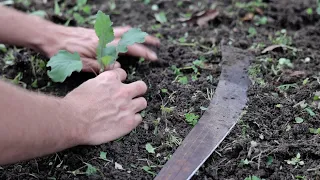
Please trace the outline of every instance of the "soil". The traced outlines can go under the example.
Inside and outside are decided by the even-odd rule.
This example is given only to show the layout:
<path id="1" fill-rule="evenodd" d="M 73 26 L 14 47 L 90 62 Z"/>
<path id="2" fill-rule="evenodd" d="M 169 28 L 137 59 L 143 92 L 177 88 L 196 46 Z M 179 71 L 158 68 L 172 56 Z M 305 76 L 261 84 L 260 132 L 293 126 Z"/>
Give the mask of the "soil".
<path id="1" fill-rule="evenodd" d="M 248 92 L 249 100 L 242 117 L 231 133 L 195 175 L 192 179 L 244 179 L 252 174 L 263 179 L 320 179 L 320 166 L 319 136 L 309 132 L 309 128 L 320 128 L 319 115 L 319 102 L 313 99 L 320 86 L 319 81 L 320 43 L 320 16 L 316 14 L 317 3 L 313 0 L 285 0 L 279 1 L 265 0 L 266 7 L 254 10 L 254 14 L 268 17 L 268 24 L 256 26 L 253 21 L 244 21 L 240 20 L 251 10 L 237 7 L 234 1 L 184 1 L 180 7 L 175 1 L 152 0 L 150 4 L 145 4 L 141 1 L 116 1 L 116 9 L 112 12 L 105 1 L 99 0 L 90 3 L 93 7 L 92 15 L 100 9 L 110 15 L 115 26 L 128 25 L 139 27 L 150 34 L 159 36 L 163 44 L 158 48 L 151 47 L 157 52 L 160 59 L 159 63 L 139 62 L 137 58 L 123 57 L 119 60 L 129 75 L 127 83 L 142 79 L 148 84 L 149 90 L 145 96 L 150 106 L 142 113 L 145 114 L 143 123 L 128 135 L 116 141 L 98 146 L 86 146 L 76 147 L 51 155 L 11 165 L 0 167 L 0 179 L 153 179 L 152 172 L 157 173 L 174 152 L 182 140 L 193 127 L 185 121 L 184 114 L 190 112 L 201 116 L 210 101 L 210 91 L 214 91 L 219 80 L 221 55 L 219 45 L 228 45 L 255 52 L 257 58 L 252 64 L 250 75 L 253 83 Z M 9 46 L 8 50 L 13 52 L 14 64 L 9 66 L 0 60 L 0 74 L 7 79 L 14 79 L 20 71 L 23 75 L 19 84 L 31 90 L 59 96 L 63 96 L 95 75 L 86 73 L 75 73 L 62 84 L 51 83 L 44 71 L 33 73 L 31 60 L 33 56 L 47 62 L 47 58 L 31 50 Z M 209 9 L 213 4 L 220 13 L 218 17 L 208 22 L 207 26 L 200 27 L 195 24 L 180 23 L 181 13 L 194 13 Z M 202 56 L 207 60 L 205 68 L 201 68 L 196 82 L 191 80 L 192 72 L 184 71 L 190 80 L 186 86 L 178 82 L 171 66 L 184 67 L 189 66 Z M 261 54 L 263 47 L 253 46 L 258 44 L 271 45 L 276 32 L 287 29 L 287 36 L 293 37 L 291 46 L 299 49 L 295 52 L 278 48 L 265 54 Z M 50 0 L 45 5 L 42 1 L 32 0 L 29 7 L 17 2 L 14 7 L 22 11 L 45 10 L 49 15 L 49 20 L 63 24 L 68 20 L 67 15 L 55 16 L 53 10 L 54 4 Z M 154 17 L 153 4 L 158 4 L 159 10 L 167 13 L 168 23 L 164 24 L 158 30 L 154 27 L 157 23 Z M 276 73 L 271 68 L 277 66 L 279 57 L 292 60 L 293 68 L 287 67 Z M 84 163 L 89 163 L 98 169 L 98 173 L 88 176 L 81 172 L 85 172 L 87 167 Z M 295 157 L 299 152 L 304 165 L 292 165 L 285 162 Z M 297 104 L 304 100 L 315 115 L 309 113 Z M 148 153 L 145 148 L 146 143 L 150 143 L 157 149 L 155 154 Z M 252 37 L 248 36 L 249 27 L 255 27 L 257 34 Z M 106 152 L 108 161 L 102 160 L 98 158 L 101 151 Z M 171 113 L 160 109 L 162 105 L 175 108 Z M 179 43 L 178 39 L 186 35 L 187 43 Z M 296 116 L 304 119 L 303 123 L 295 123 Z M 151 174 L 142 169 L 143 166 L 150 166 Z M 34 88 L 31 84 L 36 78 L 39 86 Z M 311 16 L 305 12 L 309 7 L 314 11 Z M 0 53 L 0 58 L 4 59 L 9 53 Z M 115 163 L 122 165 L 123 169 L 115 169 Z M 76 21 L 72 20 L 69 25 L 77 26 Z M 72 8 L 74 0 L 66 3 Z M 80 26 L 93 27 L 88 23 Z M 167 88 L 168 92 L 160 91 Z M 195 42 L 201 43 L 199 47 Z M 282 85 L 287 85 L 285 90 Z M 247 159 L 247 163 L 242 162 Z"/>

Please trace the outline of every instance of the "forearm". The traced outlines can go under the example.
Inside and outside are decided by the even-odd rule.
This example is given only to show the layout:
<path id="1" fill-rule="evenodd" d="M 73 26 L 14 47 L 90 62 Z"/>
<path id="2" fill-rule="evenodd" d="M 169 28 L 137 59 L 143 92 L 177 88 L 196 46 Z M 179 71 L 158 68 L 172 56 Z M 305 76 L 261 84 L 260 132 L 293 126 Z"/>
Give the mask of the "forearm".
<path id="1" fill-rule="evenodd" d="M 59 26 L 49 21 L 43 19 L 39 17 L 31 15 L 28 15 L 22 12 L 0 5 L 0 13 L 1 11 L 0 20 L 0 43 L 8 44 L 27 47 L 31 48 L 36 50 L 43 51 L 42 47 L 46 44 L 55 44 L 57 40 L 55 36 L 57 35 L 57 31 L 59 31 Z"/>
<path id="2" fill-rule="evenodd" d="M 74 111 L 64 104 L 62 99 L 38 94 L 26 91 L 0 81 L 0 145 L 0 164 L 14 163 L 15 162 L 45 155 L 77 145 L 78 141 L 77 136 L 80 130 L 76 124 L 68 124 L 68 122 L 78 122 L 76 121 L 68 121 L 72 118 L 78 118 L 72 114 Z"/>

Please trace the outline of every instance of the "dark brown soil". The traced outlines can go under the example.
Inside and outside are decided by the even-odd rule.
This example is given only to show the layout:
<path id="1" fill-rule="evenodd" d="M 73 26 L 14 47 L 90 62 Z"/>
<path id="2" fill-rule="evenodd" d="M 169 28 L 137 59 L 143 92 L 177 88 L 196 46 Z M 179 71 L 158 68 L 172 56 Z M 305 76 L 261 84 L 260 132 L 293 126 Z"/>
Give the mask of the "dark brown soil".
<path id="1" fill-rule="evenodd" d="M 215 88 L 219 80 L 219 66 L 220 60 L 219 45 L 226 44 L 255 52 L 257 57 L 251 68 L 258 67 L 256 73 L 250 73 L 253 84 L 248 93 L 249 102 L 244 115 L 232 132 L 192 179 L 244 179 L 251 175 L 266 179 L 294 179 L 300 176 L 306 179 L 320 179 L 320 166 L 319 135 L 310 134 L 309 128 L 320 128 L 318 101 L 314 101 L 314 93 L 320 88 L 319 81 L 320 43 L 320 16 L 315 13 L 316 5 L 315 0 L 298 0 L 266 1 L 267 7 L 261 9 L 269 22 L 265 25 L 255 26 L 253 22 L 242 22 L 241 18 L 250 10 L 238 8 L 233 1 L 186 1 L 179 7 L 176 1 L 153 0 L 147 5 L 140 1 L 116 1 L 116 11 L 110 11 L 106 1 L 93 1 L 93 15 L 99 9 L 109 14 L 115 25 L 130 25 L 140 27 L 151 34 L 161 36 L 162 45 L 156 50 L 162 63 L 137 62 L 136 58 L 124 57 L 119 60 L 128 73 L 128 82 L 142 79 L 148 84 L 149 90 L 146 96 L 149 105 L 145 112 L 144 122 L 135 130 L 128 135 L 116 141 L 99 146 L 89 147 L 77 147 L 52 155 L 0 168 L 0 179 L 141 179 L 153 179 L 152 174 L 142 170 L 142 166 L 151 166 L 151 171 L 157 173 L 176 149 L 178 144 L 173 143 L 171 139 L 176 136 L 181 141 L 192 128 L 185 120 L 184 113 L 193 112 L 201 116 L 203 112 L 200 107 L 207 107 L 210 100 L 207 93 Z M 7 79 L 14 79 L 19 72 L 23 73 L 22 81 L 28 89 L 56 95 L 63 96 L 89 78 L 94 78 L 93 74 L 76 73 L 64 83 L 47 85 L 49 81 L 44 72 L 33 73 L 30 59 L 34 56 L 46 60 L 47 59 L 33 51 L 25 49 L 18 51 L 11 47 L 14 52 L 14 65 L 6 67 L 0 60 L 0 74 Z M 210 8 L 212 4 L 217 5 L 216 9 L 221 13 L 217 18 L 209 22 L 208 26 L 186 25 L 178 21 L 182 13 L 193 13 Z M 184 72 L 190 79 L 186 86 L 175 81 L 176 76 L 170 66 L 187 67 L 202 56 L 207 60 L 206 65 L 211 68 L 202 69 L 197 81 L 191 81 L 191 72 Z M 263 55 L 259 53 L 264 49 L 258 47 L 252 48 L 253 43 L 262 43 L 269 47 L 272 43 L 269 37 L 274 37 L 276 32 L 285 29 L 292 40 L 291 46 L 300 50 L 294 53 L 290 50 L 275 50 Z M 64 23 L 68 19 L 64 16 L 58 17 L 53 15 L 53 5 L 51 1 L 44 5 L 41 1 L 34 0 L 29 8 L 19 3 L 15 7 L 21 10 L 46 10 L 51 20 L 57 23 Z M 156 3 L 161 11 L 165 11 L 169 22 L 156 29 L 152 26 L 157 24 L 154 17 L 155 12 L 150 7 Z M 282 69 L 278 74 L 274 74 L 271 67 L 277 65 L 279 58 L 289 58 L 295 67 Z M 87 171 L 84 163 L 89 163 L 98 169 L 98 173 L 88 176 L 74 173 Z M 198 42 L 210 50 L 194 45 L 182 46 L 177 40 L 188 32 L 187 43 Z M 284 161 L 295 157 L 297 153 L 301 153 L 302 166 L 291 165 Z M 295 105 L 304 100 L 316 115 L 312 116 L 300 107 Z M 157 148 L 155 154 L 148 153 L 145 148 L 145 143 L 150 143 Z M 248 27 L 255 27 L 258 33 L 253 37 L 248 37 Z M 161 112 L 161 105 L 168 107 L 175 107 L 172 113 Z M 106 152 L 109 162 L 98 159 L 101 151 Z M 282 84 L 294 84 L 287 90 L 277 88 Z M 297 116 L 303 118 L 304 122 L 300 124 L 294 123 Z M 314 9 L 313 15 L 308 15 L 305 10 L 310 7 Z M 30 85 L 37 78 L 39 88 L 34 88 Z M 121 164 L 124 170 L 115 169 L 115 162 Z M 0 58 L 4 59 L 9 53 L 0 53 Z M 241 159 L 250 161 L 245 165 L 241 164 Z M 217 47 L 218 53 L 214 52 L 211 47 Z M 169 93 L 163 93 L 160 89 L 167 89 Z M 267 159 L 273 159 L 272 163 L 267 164 Z M 77 25 L 75 21 L 71 21 L 70 25 Z M 309 56 L 310 62 L 303 61 Z M 92 25 L 86 24 L 82 26 L 92 27 Z M 212 81 L 207 78 L 212 74 Z M 309 77 L 308 83 L 302 84 Z M 270 61 L 262 61 L 263 58 Z M 260 82 L 261 78 L 265 85 Z"/>

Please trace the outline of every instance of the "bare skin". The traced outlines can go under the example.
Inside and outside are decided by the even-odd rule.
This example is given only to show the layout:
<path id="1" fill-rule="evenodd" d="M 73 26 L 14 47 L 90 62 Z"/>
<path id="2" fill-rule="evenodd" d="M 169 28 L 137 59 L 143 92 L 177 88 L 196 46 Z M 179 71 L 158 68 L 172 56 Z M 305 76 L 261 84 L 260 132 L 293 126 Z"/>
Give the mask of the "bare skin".
<path id="1" fill-rule="evenodd" d="M 54 97 L 27 91 L 1 81 L 0 82 L 0 151 L 0 165 L 12 163 L 45 155 L 79 145 L 96 145 L 109 142 L 127 134 L 141 122 L 142 118 L 138 112 L 146 108 L 147 104 L 145 98 L 141 97 L 147 90 L 146 83 L 139 81 L 129 84 L 122 83 L 126 78 L 126 72 L 120 68 L 120 64 L 116 64 L 113 69 L 100 74 L 99 76 L 84 83 L 63 98 Z M 62 49 L 79 53 L 84 63 L 83 71 L 99 70 L 98 64 L 95 58 L 95 49 L 99 40 L 92 29 L 66 27 L 54 24 L 35 16 L 30 16 L 8 8 L 0 6 L 0 43 L 10 44 L 28 47 L 45 53 L 49 58 Z M 134 45 L 129 47 L 128 55 L 143 57 L 150 60 L 157 60 L 155 53 L 143 45 Z M 123 33 L 127 31 L 130 27 L 115 28 L 116 39 L 111 43 L 116 44 Z M 146 43 L 153 45 L 159 45 L 159 40 L 149 35 L 146 39 Z"/>

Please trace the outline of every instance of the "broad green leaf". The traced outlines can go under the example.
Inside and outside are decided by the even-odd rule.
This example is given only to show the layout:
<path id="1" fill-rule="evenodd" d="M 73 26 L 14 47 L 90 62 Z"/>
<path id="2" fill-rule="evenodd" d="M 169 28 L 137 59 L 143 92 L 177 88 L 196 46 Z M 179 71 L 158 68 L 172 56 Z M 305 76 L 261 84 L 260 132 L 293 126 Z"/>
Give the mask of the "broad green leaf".
<path id="1" fill-rule="evenodd" d="M 155 153 L 155 149 L 157 148 L 153 148 L 153 146 L 149 143 L 147 143 L 145 149 L 146 147 L 147 152 L 150 153 L 154 154 Z"/>
<path id="2" fill-rule="evenodd" d="M 133 28 L 131 29 L 122 35 L 121 39 L 117 47 L 117 51 L 122 53 L 126 53 L 128 50 L 127 46 L 134 45 L 132 44 L 139 43 L 143 43 L 145 40 L 145 38 L 148 34 L 144 32 L 141 31 L 141 29 Z"/>
<path id="3" fill-rule="evenodd" d="M 184 85 L 188 84 L 188 80 L 187 76 L 183 76 L 178 78 L 178 82 Z"/>
<path id="4" fill-rule="evenodd" d="M 47 67 L 51 67 L 51 70 L 47 72 L 48 76 L 55 82 L 63 82 L 68 77 L 75 71 L 80 72 L 83 66 L 80 57 L 81 56 L 77 53 L 72 54 L 64 50 L 60 50 L 59 53 L 52 57 L 48 63 L 47 62 Z"/>
<path id="5" fill-rule="evenodd" d="M 112 27 L 112 23 L 109 16 L 107 15 L 106 15 L 100 11 L 99 10 L 96 17 L 96 21 L 94 26 L 97 37 L 98 35 L 99 41 L 99 42 L 97 50 L 97 57 L 100 64 L 101 65 L 103 65 L 102 62 L 103 53 L 105 50 L 106 45 L 110 42 L 114 40 L 114 32 Z"/>
<path id="6" fill-rule="evenodd" d="M 163 12 L 159 12 L 161 13 L 156 13 L 155 16 L 156 20 L 162 24 L 167 22 L 167 18 L 165 13 Z"/>
<path id="7" fill-rule="evenodd" d="M 104 14 L 104 13 L 100 11 L 97 13 L 95 25 L 94 26 L 96 34 L 99 38 L 99 41 L 104 42 L 101 44 L 105 44 L 103 46 L 105 47 L 107 43 L 108 43 L 114 40 L 114 34 L 113 30 L 112 25 L 113 24 L 110 19 L 110 16 Z"/>
<path id="8" fill-rule="evenodd" d="M 101 62 L 102 60 L 102 64 L 105 66 L 103 67 L 107 67 L 110 63 L 111 64 L 114 58 L 111 56 L 104 56 L 103 58 L 102 56 Z"/>
<path id="9" fill-rule="evenodd" d="M 86 172 L 85 172 L 87 176 L 89 176 L 97 173 L 97 171 L 96 167 L 95 167 L 88 163 L 85 163 L 87 166 Z"/>

